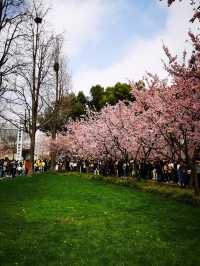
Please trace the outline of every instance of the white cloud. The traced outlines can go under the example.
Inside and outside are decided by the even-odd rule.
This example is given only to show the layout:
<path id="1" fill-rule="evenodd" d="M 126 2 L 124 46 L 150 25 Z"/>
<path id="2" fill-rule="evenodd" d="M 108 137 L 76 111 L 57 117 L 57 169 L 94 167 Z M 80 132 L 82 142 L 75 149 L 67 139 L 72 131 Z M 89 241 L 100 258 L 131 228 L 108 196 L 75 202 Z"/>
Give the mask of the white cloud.
<path id="1" fill-rule="evenodd" d="M 50 15 L 51 23 L 57 32 L 65 32 L 65 50 L 66 54 L 73 58 L 73 56 L 77 56 L 81 51 L 84 45 L 89 41 L 97 42 L 100 40 L 103 30 L 101 27 L 103 19 L 107 16 L 112 15 L 119 6 L 118 3 L 122 0 L 111 0 L 109 1 L 99 0 L 51 0 L 46 0 L 47 4 L 51 6 Z"/>
<path id="2" fill-rule="evenodd" d="M 167 9 L 168 15 L 165 27 L 158 33 L 147 39 L 140 37 L 131 41 L 127 44 L 123 54 L 117 62 L 111 62 L 109 66 L 103 69 L 87 67 L 87 61 L 83 68 L 78 71 L 73 68 L 73 82 L 75 91 L 83 90 L 88 94 L 92 85 L 99 84 L 106 86 L 112 85 L 118 81 L 126 82 L 128 80 L 137 80 L 143 77 L 146 71 L 157 73 L 163 77 L 166 75 L 161 60 L 166 58 L 162 50 L 163 41 L 174 53 L 180 53 L 186 45 L 185 40 L 187 37 L 188 28 L 192 26 L 188 22 L 191 17 L 192 13 L 191 7 L 184 2 L 175 4 L 169 9 L 161 2 L 155 0 L 160 7 Z M 50 12 L 51 23 L 57 32 L 65 32 L 65 53 L 73 62 L 74 58 L 79 58 L 84 51 L 84 47 L 87 47 L 88 42 L 96 43 L 101 41 L 103 37 L 105 24 L 105 18 L 110 18 L 111 22 L 117 24 L 117 19 L 121 12 L 126 12 L 126 2 L 122 0 L 50 0 L 45 0 L 52 8 Z"/>
<path id="3" fill-rule="evenodd" d="M 189 5 L 181 3 L 177 3 L 168 10 L 168 18 L 164 29 L 160 32 L 148 39 L 139 38 L 129 43 L 128 48 L 124 51 L 124 55 L 118 62 L 112 63 L 106 68 L 102 70 L 96 69 L 83 69 L 78 73 L 74 73 L 73 79 L 74 81 L 74 87 L 76 91 L 83 90 L 88 94 L 92 85 L 99 84 L 106 86 L 111 85 L 119 81 L 125 82 L 128 80 L 137 80 L 143 77 L 146 71 L 154 73 L 158 73 L 161 77 L 165 77 L 167 75 L 163 68 L 161 60 L 166 58 L 163 52 L 162 47 L 163 41 L 168 46 L 173 53 L 177 54 L 181 54 L 182 50 L 186 47 L 186 43 L 188 28 L 193 26 L 188 22 L 192 15 L 192 11 Z"/>

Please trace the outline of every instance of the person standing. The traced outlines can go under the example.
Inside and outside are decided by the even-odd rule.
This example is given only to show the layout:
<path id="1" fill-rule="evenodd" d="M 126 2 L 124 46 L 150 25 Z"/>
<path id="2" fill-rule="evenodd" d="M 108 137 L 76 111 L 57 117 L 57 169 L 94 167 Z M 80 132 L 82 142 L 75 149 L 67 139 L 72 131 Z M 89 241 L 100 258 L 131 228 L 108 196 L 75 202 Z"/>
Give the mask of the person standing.
<path id="1" fill-rule="evenodd" d="M 30 160 L 25 160 L 24 163 L 24 170 L 26 176 L 27 174 L 28 176 L 29 172 L 31 172 L 31 164 Z"/>
<path id="2" fill-rule="evenodd" d="M 10 164 L 11 172 L 12 179 L 13 178 L 17 177 L 16 176 L 17 162 L 14 160 L 12 160 Z"/>
<path id="3" fill-rule="evenodd" d="M 3 160 L 0 160 L 0 178 L 4 177 L 3 176 Z"/>
<path id="4" fill-rule="evenodd" d="M 3 176 L 7 177 L 8 175 L 8 161 L 6 158 L 3 163 Z"/>
<path id="5" fill-rule="evenodd" d="M 22 176 L 23 172 L 23 167 L 22 162 L 19 162 L 17 168 L 17 174 L 20 176 Z"/>

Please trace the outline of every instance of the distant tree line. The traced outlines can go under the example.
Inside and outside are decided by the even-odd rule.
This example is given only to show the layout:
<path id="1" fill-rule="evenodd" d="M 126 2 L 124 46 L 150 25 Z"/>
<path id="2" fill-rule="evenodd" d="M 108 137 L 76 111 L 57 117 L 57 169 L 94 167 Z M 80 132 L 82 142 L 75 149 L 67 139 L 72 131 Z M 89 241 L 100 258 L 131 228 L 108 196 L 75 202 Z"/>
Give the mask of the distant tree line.
<path id="1" fill-rule="evenodd" d="M 77 94 L 73 93 L 73 92 L 63 96 L 57 117 L 56 121 L 49 119 L 52 115 L 52 111 L 51 108 L 47 108 L 44 113 L 40 116 L 39 120 L 41 125 L 45 125 L 40 129 L 48 134 L 51 130 L 52 124 L 56 125 L 57 131 L 62 131 L 69 120 L 78 120 L 82 118 L 87 115 L 87 111 L 90 110 L 99 112 L 102 108 L 108 105 L 114 105 L 121 101 L 125 102 L 127 104 L 135 100 L 132 92 L 132 88 L 130 84 L 117 82 L 114 86 L 110 86 L 105 88 L 103 86 L 99 85 L 92 86 L 90 90 L 90 95 L 86 96 L 83 91 L 79 91 Z M 142 80 L 134 84 L 140 90 L 145 90 L 145 84 Z M 47 123 L 44 122 L 49 120 L 49 122 Z"/>

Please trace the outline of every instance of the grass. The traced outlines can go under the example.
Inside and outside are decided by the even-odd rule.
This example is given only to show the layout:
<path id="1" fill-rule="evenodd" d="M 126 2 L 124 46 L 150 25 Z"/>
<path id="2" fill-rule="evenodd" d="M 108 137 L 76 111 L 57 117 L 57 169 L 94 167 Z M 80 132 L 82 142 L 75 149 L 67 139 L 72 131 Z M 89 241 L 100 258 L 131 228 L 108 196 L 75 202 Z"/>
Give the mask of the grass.
<path id="1" fill-rule="evenodd" d="M 110 265 L 114 266 L 135 265 L 147 266 L 192 265 L 196 266 L 200 265 L 200 208 L 164 198 L 157 194 L 148 193 L 119 185 L 110 184 L 103 181 L 83 179 L 77 173 L 63 175 L 59 174 L 46 174 L 30 177 L 19 177 L 14 180 L 5 180 L 0 182 L 0 266 L 10 265 L 29 266 L 33 265 L 38 266 L 67 265 L 65 266 L 85 265 L 89 266 Z"/>
<path id="2" fill-rule="evenodd" d="M 193 189 L 185 189 L 173 184 L 162 183 L 151 180 L 142 180 L 138 181 L 137 179 L 133 178 L 119 178 L 108 176 L 100 176 L 92 174 L 82 174 L 81 176 L 85 178 L 85 179 L 98 180 L 102 180 L 108 183 L 116 184 L 124 186 L 133 188 L 135 189 L 158 194 L 166 198 L 175 199 L 175 200 L 188 203 L 198 205 L 200 204 L 200 202 L 194 202 L 194 193 Z"/>

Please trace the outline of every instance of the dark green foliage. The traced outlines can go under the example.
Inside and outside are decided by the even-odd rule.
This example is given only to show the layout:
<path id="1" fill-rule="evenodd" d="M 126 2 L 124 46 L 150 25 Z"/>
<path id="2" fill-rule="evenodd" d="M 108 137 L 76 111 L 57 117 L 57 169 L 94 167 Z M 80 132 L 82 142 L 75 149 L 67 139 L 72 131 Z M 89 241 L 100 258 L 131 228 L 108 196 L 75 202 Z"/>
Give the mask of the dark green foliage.
<path id="1" fill-rule="evenodd" d="M 82 91 L 80 91 L 76 97 L 76 95 L 72 95 L 71 104 L 71 113 L 70 111 L 69 115 L 73 120 L 79 119 L 85 115 L 86 113 L 86 109 L 87 103 L 88 101 L 86 97 Z"/>
<path id="2" fill-rule="evenodd" d="M 90 102 L 91 107 L 97 111 L 100 111 L 103 106 L 105 105 L 104 92 L 104 88 L 99 85 L 98 85 L 91 87 L 90 93 L 92 98 Z"/>
<path id="3" fill-rule="evenodd" d="M 108 87 L 105 92 L 106 100 L 106 102 L 112 105 L 114 105 L 119 101 L 125 101 L 127 102 L 135 100 L 131 92 L 131 86 L 125 83 L 116 83 L 114 87 Z"/>
<path id="4" fill-rule="evenodd" d="M 39 117 L 39 121 L 41 125 L 40 129 L 45 132 L 51 132 L 52 125 L 54 126 L 56 122 L 56 127 L 57 131 L 62 131 L 64 124 L 65 126 L 70 119 L 77 120 L 85 116 L 88 108 L 89 108 L 98 112 L 105 106 L 108 104 L 113 105 L 120 101 L 124 101 L 128 104 L 130 101 L 134 101 L 134 97 L 131 90 L 132 90 L 130 85 L 125 83 L 121 83 L 117 82 L 113 87 L 108 87 L 105 89 L 99 85 L 93 86 L 90 91 L 90 98 L 86 97 L 83 91 L 79 91 L 77 95 L 73 93 L 63 96 L 62 103 L 58 105 L 59 111 L 56 115 L 57 115 L 56 121 L 55 123 L 55 119 L 51 119 L 53 114 L 51 109 L 46 109 L 43 115 Z M 144 82 L 140 81 L 136 84 L 136 88 L 140 89 L 144 89 Z"/>
<path id="5" fill-rule="evenodd" d="M 186 204 L 180 203 L 151 194 L 118 185 L 109 184 L 102 181 L 88 180 L 86 175 L 82 176 L 78 174 L 70 173 L 65 175 L 59 174 L 46 174 L 30 177 L 20 177 L 11 181 L 1 181 L 0 186 L 0 265 L 5 266 L 17 265 L 24 266 L 56 266 L 60 265 L 111 266 L 115 265 L 119 266 L 156 265 L 166 266 L 173 265 L 195 266 L 200 264 L 199 252 L 200 248 L 200 209 Z"/>
<path id="6" fill-rule="evenodd" d="M 88 101 L 86 97 L 87 96 L 85 96 L 83 91 L 79 91 L 79 92 L 76 98 L 77 98 L 77 101 L 83 105 L 86 105 Z"/>
<path id="7" fill-rule="evenodd" d="M 97 111 L 100 111 L 106 104 L 115 105 L 117 102 L 122 101 L 128 102 L 133 101 L 135 100 L 131 91 L 131 87 L 129 84 L 117 82 L 113 87 L 108 87 L 105 89 L 99 85 L 93 86 L 90 91 L 91 95 L 91 97 L 90 106 Z"/>

